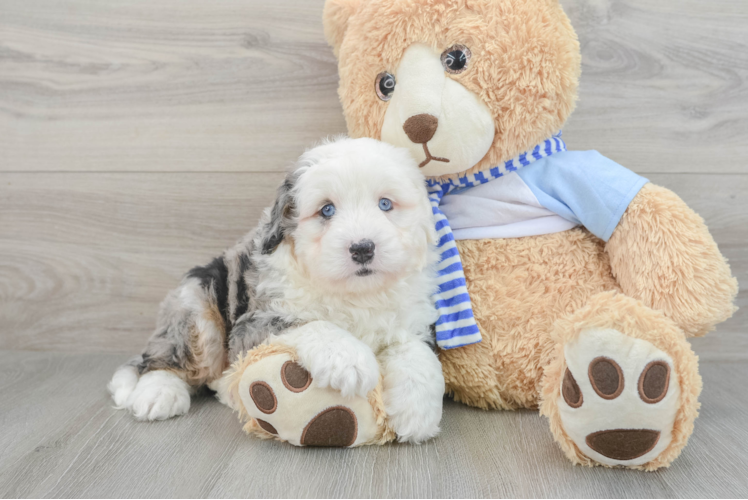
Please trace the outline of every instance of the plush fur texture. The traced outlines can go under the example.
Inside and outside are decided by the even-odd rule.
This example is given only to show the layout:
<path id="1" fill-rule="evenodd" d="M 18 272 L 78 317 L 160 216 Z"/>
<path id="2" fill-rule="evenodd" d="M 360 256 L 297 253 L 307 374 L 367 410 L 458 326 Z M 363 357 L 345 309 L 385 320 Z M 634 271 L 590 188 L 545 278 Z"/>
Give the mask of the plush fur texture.
<path id="1" fill-rule="evenodd" d="M 262 345 L 239 357 L 227 371 L 225 375 L 216 386 L 220 398 L 239 413 L 240 419 L 246 422 L 244 429 L 247 433 L 265 439 L 275 439 L 282 440 L 278 436 L 267 431 L 258 425 L 257 421 L 249 416 L 245 407 L 236 402 L 240 401 L 239 386 L 242 375 L 249 366 L 268 357 L 278 355 L 288 355 L 292 361 L 298 361 L 297 351 L 292 347 L 282 342 Z M 387 417 L 387 413 L 382 396 L 383 392 L 381 380 L 376 386 L 366 397 L 375 415 L 377 428 L 373 438 L 360 444 L 367 445 L 384 444 L 395 439 L 396 435 Z"/>
<path id="2" fill-rule="evenodd" d="M 397 72 L 395 91 L 390 97 L 381 130 L 382 140 L 400 147 L 408 148 L 416 158 L 425 157 L 419 165 L 424 173 L 431 177 L 448 174 L 468 169 L 482 158 L 491 147 L 494 137 L 494 117 L 490 109 L 463 85 L 449 78 L 442 60 L 452 52 L 456 53 L 454 59 L 468 59 L 468 49 L 445 49 L 446 56 L 441 54 L 428 45 L 418 42 L 409 47 L 404 54 Z"/>
<path id="3" fill-rule="evenodd" d="M 551 334 L 557 321 L 567 321 L 578 312 L 632 337 L 644 339 L 671 356 L 682 384 L 681 403 L 670 446 L 642 468 L 649 470 L 668 464 L 678 455 L 691 431 L 699 385 L 695 359 L 686 352 L 685 336 L 703 335 L 732 314 L 737 284 L 701 218 L 666 188 L 648 185 L 634 198 L 607 245 L 581 228 L 550 235 L 504 240 L 458 241 L 475 315 L 484 340 L 477 344 L 440 353 L 448 392 L 460 401 L 483 408 L 538 408 L 542 391 L 558 391 L 562 348 L 571 337 Z M 428 162 L 422 169 L 427 176 L 451 177 L 496 166 L 560 130 L 573 109 L 581 67 L 578 40 L 558 0 L 327 0 L 324 14 L 325 32 L 339 60 L 340 81 L 339 94 L 350 133 L 402 143 L 404 134 L 389 131 L 395 118 L 404 122 L 419 113 L 433 114 L 439 123 L 467 121 L 467 129 L 481 122 L 475 98 L 493 117 L 493 142 L 474 165 L 439 162 Z M 464 71 L 437 75 L 435 57 L 458 44 L 469 48 L 471 56 Z M 455 135 L 440 138 L 438 127 L 428 151 L 448 157 L 450 148 L 466 147 L 471 154 L 480 149 L 480 140 Z M 572 447 L 547 401 L 542 411 L 550 418 L 553 434 L 576 463 L 594 463 Z M 381 100 L 375 89 L 376 77 L 386 71 L 396 80 L 401 73 L 406 103 L 398 102 L 397 82 L 388 100 Z M 465 102 L 443 102 L 432 89 L 444 84 L 444 96 L 471 95 Z M 409 148 L 420 163 L 426 156 L 417 140 Z M 432 81 L 419 96 L 417 81 L 428 72 Z M 542 385 L 546 366 L 551 371 Z"/>
<path id="4" fill-rule="evenodd" d="M 473 94 L 487 106 L 493 119 L 495 131 L 493 143 L 480 161 L 467 170 L 478 170 L 494 166 L 543 140 L 559 130 L 574 108 L 581 61 L 576 35 L 558 2 L 551 0 L 335 0 L 326 2 L 324 14 L 325 32 L 339 59 L 340 84 L 339 92 L 350 136 L 381 138 L 382 125 L 388 106 L 377 97 L 374 86 L 377 75 L 384 70 L 396 74 L 405 51 L 415 43 L 427 44 L 438 54 L 455 44 L 465 44 L 472 53 L 469 70 L 449 77 Z"/>
<path id="5" fill-rule="evenodd" d="M 560 388 L 565 369 L 564 346 L 584 331 L 595 328 L 602 329 L 611 328 L 631 337 L 645 340 L 670 356 L 674 362 L 681 391 L 679 408 L 672 429 L 672 440 L 666 449 L 655 459 L 645 464 L 629 467 L 646 470 L 654 470 L 670 464 L 681 452 L 693 430 L 694 422 L 699 409 L 698 397 L 702 388 L 702 382 L 698 372 L 698 360 L 680 329 L 660 311 L 656 311 L 629 297 L 613 292 L 605 292 L 590 298 L 586 306 L 557 322 L 551 334 L 555 345 L 551 361 L 545 369 L 542 384 L 542 399 L 541 414 L 548 417 L 554 437 L 569 458 L 576 463 L 589 466 L 597 463 L 583 455 L 564 430 L 558 410 Z M 629 385 L 634 385 L 635 381 L 629 381 Z"/>
<path id="6" fill-rule="evenodd" d="M 464 240 L 458 242 L 476 318 L 483 335 L 483 342 L 461 348 L 444 351 L 440 354 L 448 390 L 457 400 L 486 409 L 536 408 L 539 401 L 539 386 L 548 353 L 555 347 L 548 334 L 556 319 L 585 305 L 589 297 L 603 291 L 619 289 L 612 276 L 602 242 L 584 229 L 578 228 L 565 232 L 530 238 L 491 240 Z"/>
<path id="7" fill-rule="evenodd" d="M 428 346 L 432 341 L 430 327 L 438 316 L 431 297 L 436 288 L 435 231 L 424 178 L 408 152 L 374 140 L 340 138 L 307 151 L 281 186 L 274 206 L 266 211 L 257 229 L 208 265 L 194 268 L 162 304 L 157 327 L 142 356 L 119 369 L 109 385 L 116 403 L 142 419 L 161 419 L 185 413 L 189 407 L 189 389 L 209 383 L 218 389 L 220 399 L 227 402 L 226 385 L 218 380 L 229 363 L 266 341 L 281 341 L 295 349 L 301 365 L 309 371 L 317 386 L 334 388 L 344 398 L 356 395 L 364 398 L 376 386 L 383 368 L 385 407 L 400 440 L 419 442 L 434 436 L 439 430 L 444 382 L 438 359 Z"/>
<path id="8" fill-rule="evenodd" d="M 733 303 L 738 291 L 738 281 L 731 276 L 730 268 L 707 229 L 702 218 L 691 209 L 674 193 L 662 187 L 647 184 L 632 202 L 607 245 L 612 271 L 624 293 L 640 300 L 648 306 L 662 311 L 676 323 L 687 336 L 702 336 L 733 315 L 736 308 Z"/>

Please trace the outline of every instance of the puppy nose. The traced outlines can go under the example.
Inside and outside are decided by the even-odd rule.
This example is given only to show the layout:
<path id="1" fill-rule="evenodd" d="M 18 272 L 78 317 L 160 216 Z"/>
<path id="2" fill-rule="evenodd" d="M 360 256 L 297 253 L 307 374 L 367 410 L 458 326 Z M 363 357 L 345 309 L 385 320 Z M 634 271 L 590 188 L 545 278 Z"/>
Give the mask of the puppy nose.
<path id="1" fill-rule="evenodd" d="M 406 134 L 413 143 L 420 144 L 426 143 L 432 139 L 438 127 L 438 118 L 429 114 L 419 114 L 410 117 L 404 123 L 403 128 Z"/>
<path id="2" fill-rule="evenodd" d="M 352 258 L 352 260 L 362 265 L 366 264 L 372 260 L 374 256 L 375 244 L 371 240 L 365 239 L 357 243 L 352 244 L 349 248 Z"/>

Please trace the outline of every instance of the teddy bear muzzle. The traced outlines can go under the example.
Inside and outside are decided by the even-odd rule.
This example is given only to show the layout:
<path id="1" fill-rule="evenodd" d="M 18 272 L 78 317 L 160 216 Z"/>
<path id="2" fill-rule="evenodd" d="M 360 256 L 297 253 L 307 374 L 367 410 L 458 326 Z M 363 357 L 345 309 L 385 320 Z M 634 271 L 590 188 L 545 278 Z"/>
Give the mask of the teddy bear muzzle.
<path id="1" fill-rule="evenodd" d="M 423 173 L 428 176 L 443 175 L 467 170 L 480 161 L 491 147 L 495 134 L 494 119 L 488 108 L 479 97 L 453 78 L 454 74 L 446 70 L 441 59 L 443 51 L 422 43 L 413 43 L 405 52 L 393 76 L 397 83 L 389 95 L 381 133 L 382 140 L 391 144 L 408 149 L 420 164 Z M 453 46 L 447 54 L 455 53 L 451 57 L 460 58 Z M 469 70 L 465 64 L 459 71 Z M 458 67 L 456 59 L 452 66 Z"/>

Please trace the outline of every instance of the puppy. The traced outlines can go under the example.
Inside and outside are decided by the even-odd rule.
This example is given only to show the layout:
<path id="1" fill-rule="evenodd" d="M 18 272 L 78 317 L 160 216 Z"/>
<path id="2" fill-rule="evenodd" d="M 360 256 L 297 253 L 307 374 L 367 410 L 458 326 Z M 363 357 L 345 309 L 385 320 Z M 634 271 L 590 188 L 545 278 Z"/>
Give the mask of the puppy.
<path id="1" fill-rule="evenodd" d="M 161 306 L 156 329 L 142 355 L 117 370 L 108 386 L 117 407 L 129 410 L 139 420 L 160 420 L 188 412 L 191 392 L 207 383 L 218 390 L 221 401 L 228 402 L 219 380 L 226 368 L 241 354 L 266 341 L 278 339 L 296 349 L 300 363 L 320 386 L 339 390 L 343 396 L 366 396 L 378 383 L 381 369 L 385 407 L 399 441 L 421 442 L 439 433 L 444 382 L 440 364 L 432 349 L 431 326 L 438 317 L 431 295 L 436 289 L 436 251 L 433 218 L 423 178 L 414 159 L 404 150 L 370 139 L 339 139 L 306 151 L 280 188 L 273 207 L 266 210 L 257 228 L 211 263 L 188 271 L 180 286 L 169 294 Z"/>

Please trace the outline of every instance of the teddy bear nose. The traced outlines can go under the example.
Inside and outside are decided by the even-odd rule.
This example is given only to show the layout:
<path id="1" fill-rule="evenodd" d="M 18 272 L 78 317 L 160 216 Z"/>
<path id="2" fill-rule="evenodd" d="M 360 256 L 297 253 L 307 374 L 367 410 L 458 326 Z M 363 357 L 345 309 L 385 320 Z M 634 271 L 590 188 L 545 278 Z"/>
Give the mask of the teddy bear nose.
<path id="1" fill-rule="evenodd" d="M 404 123 L 403 128 L 407 136 L 413 143 L 420 144 L 428 143 L 434 135 L 438 126 L 438 118 L 429 114 L 419 114 L 410 117 Z"/>

